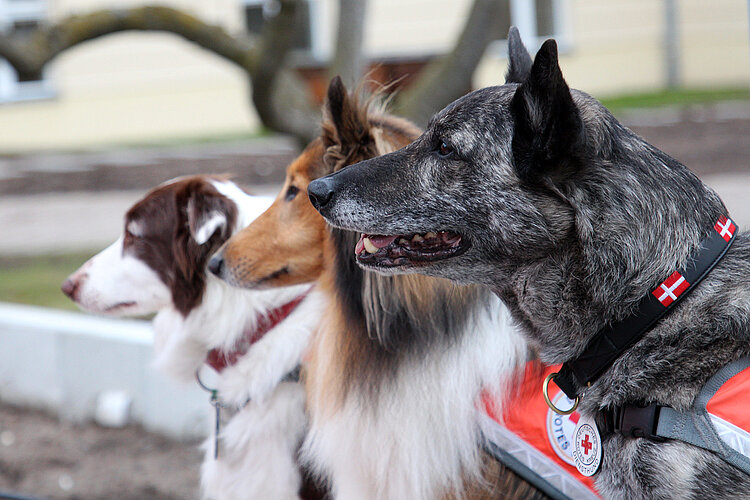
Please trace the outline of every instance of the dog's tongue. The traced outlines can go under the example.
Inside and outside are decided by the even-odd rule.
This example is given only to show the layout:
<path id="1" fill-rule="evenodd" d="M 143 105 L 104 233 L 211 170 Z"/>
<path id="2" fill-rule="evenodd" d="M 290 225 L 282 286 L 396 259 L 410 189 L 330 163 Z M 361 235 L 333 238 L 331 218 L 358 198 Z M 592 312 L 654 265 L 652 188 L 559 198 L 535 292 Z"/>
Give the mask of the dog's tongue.
<path id="1" fill-rule="evenodd" d="M 369 235 L 368 237 L 375 247 L 379 248 L 383 248 L 390 244 L 395 240 L 397 236 Z"/>
<path id="2" fill-rule="evenodd" d="M 377 248 L 382 248 L 387 246 L 393 242 L 398 236 L 371 235 L 361 234 L 360 238 L 355 248 L 355 254 L 360 254 L 364 249 L 364 239 L 368 238 L 373 245 Z"/>

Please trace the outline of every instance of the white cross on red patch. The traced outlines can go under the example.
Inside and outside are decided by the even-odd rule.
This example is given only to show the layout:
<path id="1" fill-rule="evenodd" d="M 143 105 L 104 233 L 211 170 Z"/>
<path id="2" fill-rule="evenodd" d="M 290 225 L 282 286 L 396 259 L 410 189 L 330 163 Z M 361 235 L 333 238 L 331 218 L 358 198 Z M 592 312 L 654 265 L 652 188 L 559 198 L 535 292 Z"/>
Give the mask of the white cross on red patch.
<path id="1" fill-rule="evenodd" d="M 726 217 L 727 216 L 722 215 L 716 223 L 714 228 L 724 239 L 727 243 L 733 237 L 736 227 L 731 220 Z"/>
<path id="2" fill-rule="evenodd" d="M 659 287 L 651 293 L 666 307 L 676 300 L 684 291 L 688 289 L 690 285 L 684 277 L 678 272 L 676 271 L 663 282 L 659 286 Z"/>

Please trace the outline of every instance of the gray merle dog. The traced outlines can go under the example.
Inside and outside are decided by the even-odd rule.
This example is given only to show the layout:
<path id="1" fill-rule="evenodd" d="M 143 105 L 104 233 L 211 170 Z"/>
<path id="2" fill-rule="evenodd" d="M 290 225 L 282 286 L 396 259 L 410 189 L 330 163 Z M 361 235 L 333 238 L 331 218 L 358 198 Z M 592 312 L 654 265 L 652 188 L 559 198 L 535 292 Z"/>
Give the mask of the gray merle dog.
<path id="1" fill-rule="evenodd" d="M 308 191 L 314 205 L 332 225 L 364 233 L 355 251 L 360 266 L 384 273 L 419 273 L 488 286 L 506 303 L 545 363 L 563 363 L 579 356 L 599 330 L 628 317 L 659 282 L 686 263 L 726 209 L 719 197 L 684 166 L 621 125 L 601 104 L 587 94 L 568 88 L 559 67 L 555 41 L 545 41 L 532 63 L 527 53 L 512 59 L 507 84 L 471 92 L 435 115 L 422 137 L 401 150 L 356 164 L 312 183 Z M 739 234 L 725 256 L 685 300 L 618 357 L 587 389 L 578 408 L 583 416 L 597 417 L 615 406 L 653 403 L 687 411 L 706 381 L 723 366 L 750 353 L 750 238 Z M 745 498 L 750 496 L 750 477 L 711 452 L 676 440 L 657 441 L 604 431 L 602 437 L 604 454 L 595 484 L 605 498 Z"/>

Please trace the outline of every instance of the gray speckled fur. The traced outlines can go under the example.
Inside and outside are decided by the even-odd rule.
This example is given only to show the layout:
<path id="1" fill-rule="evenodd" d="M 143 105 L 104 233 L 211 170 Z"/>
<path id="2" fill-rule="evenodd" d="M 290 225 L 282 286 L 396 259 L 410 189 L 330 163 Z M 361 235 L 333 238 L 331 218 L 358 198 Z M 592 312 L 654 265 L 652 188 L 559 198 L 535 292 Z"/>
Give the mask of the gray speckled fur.
<path id="1" fill-rule="evenodd" d="M 640 299 L 684 263 L 726 208 L 717 195 L 679 162 L 650 145 L 619 123 L 600 103 L 581 91 L 553 88 L 572 98 L 581 130 L 563 130 L 573 138 L 534 152 L 540 160 L 525 162 L 514 146 L 521 125 L 512 104 L 515 93 L 525 91 L 526 121 L 533 130 L 560 132 L 546 127 L 551 113 L 561 113 L 554 99 L 522 83 L 482 89 L 461 98 L 437 114 L 420 138 L 402 150 L 354 165 L 328 178 L 335 195 L 320 211 L 334 225 L 371 234 L 397 234 L 445 230 L 461 233 L 472 245 L 463 255 L 434 263 L 381 272 L 416 272 L 490 286 L 507 304 L 544 362 L 558 363 L 574 358 L 601 327 L 628 315 Z M 580 409 L 585 414 L 623 403 L 657 403 L 686 410 L 704 383 L 724 364 L 750 353 L 750 237 L 740 234 L 723 260 L 683 303 L 624 354 L 585 392 Z M 644 439 L 604 436 L 604 462 L 595 483 L 605 498 L 737 499 L 750 497 L 750 477 L 706 451 L 678 442 L 655 443 Z M 554 67 L 542 67 L 554 81 L 557 58 L 546 43 L 543 57 L 554 57 Z M 443 140 L 455 150 L 450 157 L 441 157 L 435 149 Z M 554 156 L 563 148 L 566 156 Z"/>

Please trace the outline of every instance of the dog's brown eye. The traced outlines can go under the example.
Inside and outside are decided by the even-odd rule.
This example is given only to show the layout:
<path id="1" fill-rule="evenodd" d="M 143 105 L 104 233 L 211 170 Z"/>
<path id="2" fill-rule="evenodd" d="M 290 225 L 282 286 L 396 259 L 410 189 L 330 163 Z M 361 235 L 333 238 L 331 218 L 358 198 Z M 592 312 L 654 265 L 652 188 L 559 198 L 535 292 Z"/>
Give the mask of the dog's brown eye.
<path id="1" fill-rule="evenodd" d="M 453 151 L 453 149 L 444 141 L 442 141 L 438 147 L 438 151 L 441 156 L 446 156 L 450 155 Z"/>
<path id="2" fill-rule="evenodd" d="M 295 186 L 291 185 L 288 189 L 285 196 L 286 201 L 290 201 L 294 199 L 300 190 Z"/>

